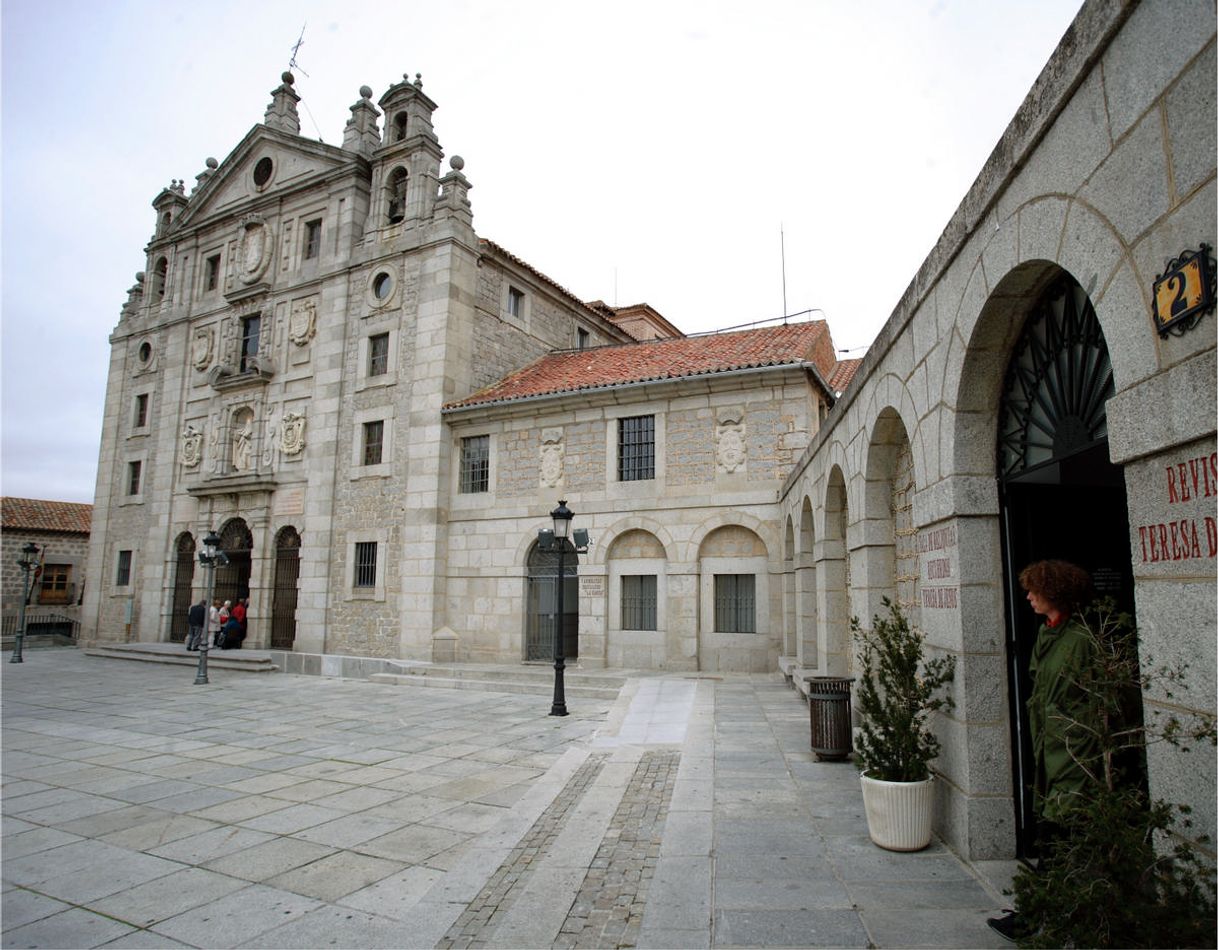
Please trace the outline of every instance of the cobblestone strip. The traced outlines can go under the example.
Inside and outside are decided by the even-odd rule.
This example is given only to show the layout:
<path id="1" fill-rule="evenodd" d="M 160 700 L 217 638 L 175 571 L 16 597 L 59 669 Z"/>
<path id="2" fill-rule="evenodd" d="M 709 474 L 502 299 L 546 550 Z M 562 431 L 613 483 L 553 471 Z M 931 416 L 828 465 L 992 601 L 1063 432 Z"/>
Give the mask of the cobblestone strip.
<path id="1" fill-rule="evenodd" d="M 637 944 L 648 891 L 659 857 L 664 827 L 680 761 L 678 751 L 651 751 L 642 756 L 569 913 L 553 946 L 557 948 L 631 948 Z"/>
<path id="2" fill-rule="evenodd" d="M 486 885 L 460 915 L 444 937 L 436 946 L 440 950 L 486 946 L 481 940 L 489 935 L 515 899 L 516 893 L 523 888 L 534 863 L 548 852 L 550 846 L 561 830 L 569 812 L 576 806 L 602 770 L 608 758 L 607 754 L 590 757 L 584 762 L 488 881 Z"/>

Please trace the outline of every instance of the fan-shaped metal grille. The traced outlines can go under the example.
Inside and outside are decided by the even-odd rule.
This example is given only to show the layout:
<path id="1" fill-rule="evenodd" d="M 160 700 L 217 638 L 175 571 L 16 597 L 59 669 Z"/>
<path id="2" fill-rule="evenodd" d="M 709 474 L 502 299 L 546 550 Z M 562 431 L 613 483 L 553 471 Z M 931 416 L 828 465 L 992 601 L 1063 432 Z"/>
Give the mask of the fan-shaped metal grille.
<path id="1" fill-rule="evenodd" d="M 1073 280 L 1065 277 L 1046 294 L 1029 319 L 1007 370 L 999 428 L 998 465 L 1001 478 L 1012 479 L 1030 470 L 1094 446 L 1107 438 L 1105 402 L 1114 395 L 1112 369 L 1102 331 L 1086 292 Z"/>

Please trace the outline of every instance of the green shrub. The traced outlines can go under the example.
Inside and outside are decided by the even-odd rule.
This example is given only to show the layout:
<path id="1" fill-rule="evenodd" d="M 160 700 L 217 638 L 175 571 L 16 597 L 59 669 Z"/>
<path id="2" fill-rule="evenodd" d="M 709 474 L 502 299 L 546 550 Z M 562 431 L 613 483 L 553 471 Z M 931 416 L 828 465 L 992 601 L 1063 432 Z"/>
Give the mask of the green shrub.
<path id="1" fill-rule="evenodd" d="M 857 617 L 851 619 L 851 629 L 860 649 L 861 670 L 858 703 L 862 719 L 855 745 L 855 762 L 870 778 L 896 782 L 922 781 L 930 776 L 929 763 L 939 755 L 939 741 L 927 724 L 931 713 L 954 705 L 952 698 L 940 692 L 954 679 L 955 657 L 948 656 L 924 660 L 924 635 L 912 629 L 898 605 L 884 598 L 889 617 L 874 616 L 871 630 L 861 629 Z"/>

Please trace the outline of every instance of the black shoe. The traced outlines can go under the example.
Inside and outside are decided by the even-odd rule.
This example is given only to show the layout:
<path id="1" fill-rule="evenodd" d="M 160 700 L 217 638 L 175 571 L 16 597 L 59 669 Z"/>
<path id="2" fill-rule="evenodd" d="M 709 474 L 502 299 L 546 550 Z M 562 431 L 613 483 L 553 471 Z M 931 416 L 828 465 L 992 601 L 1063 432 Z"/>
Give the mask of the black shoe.
<path id="1" fill-rule="evenodd" d="M 1026 922 L 1018 912 L 1011 910 L 1006 910 L 1002 916 L 987 919 L 988 926 L 1006 940 L 1014 943 L 1027 934 Z"/>

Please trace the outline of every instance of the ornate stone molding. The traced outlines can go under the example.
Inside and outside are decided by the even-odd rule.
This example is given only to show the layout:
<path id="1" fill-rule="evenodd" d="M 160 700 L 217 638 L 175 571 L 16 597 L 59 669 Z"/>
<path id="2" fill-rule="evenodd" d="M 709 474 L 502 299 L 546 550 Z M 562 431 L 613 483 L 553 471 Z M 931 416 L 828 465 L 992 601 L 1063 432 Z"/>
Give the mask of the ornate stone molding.
<path id="1" fill-rule="evenodd" d="M 562 480 L 564 472 L 564 465 L 565 449 L 563 441 L 563 428 L 544 428 L 542 435 L 540 470 L 541 483 L 544 488 L 556 488 Z"/>
<path id="2" fill-rule="evenodd" d="M 717 454 L 716 459 L 718 471 L 728 474 L 733 474 L 747 462 L 747 447 L 745 443 L 745 428 L 743 422 L 744 415 L 742 410 L 734 408 L 730 409 L 720 409 L 717 418 L 716 438 Z"/>
<path id="3" fill-rule="evenodd" d="M 317 295 L 293 302 L 288 322 L 288 331 L 289 339 L 297 346 L 307 345 L 315 335 L 316 329 L 317 303 Z"/>
<path id="4" fill-rule="evenodd" d="M 249 214 L 242 218 L 239 225 L 238 238 L 237 272 L 239 280 L 246 286 L 258 281 L 268 269 L 272 257 L 273 235 L 269 226 L 263 217 L 257 214 Z"/>
<path id="5" fill-rule="evenodd" d="M 304 412 L 288 412 L 283 415 L 280 434 L 280 449 L 285 455 L 294 456 L 300 454 L 306 446 L 305 431 L 307 420 Z"/>
<path id="6" fill-rule="evenodd" d="M 193 468 L 199 465 L 202 459 L 203 444 L 204 438 L 203 433 L 190 424 L 188 424 L 182 434 L 181 451 L 181 457 L 182 465 L 187 468 Z"/>

